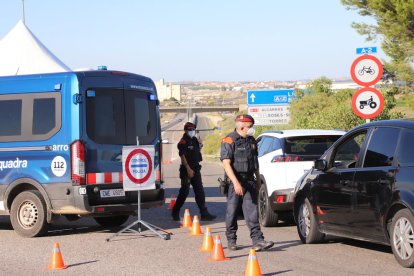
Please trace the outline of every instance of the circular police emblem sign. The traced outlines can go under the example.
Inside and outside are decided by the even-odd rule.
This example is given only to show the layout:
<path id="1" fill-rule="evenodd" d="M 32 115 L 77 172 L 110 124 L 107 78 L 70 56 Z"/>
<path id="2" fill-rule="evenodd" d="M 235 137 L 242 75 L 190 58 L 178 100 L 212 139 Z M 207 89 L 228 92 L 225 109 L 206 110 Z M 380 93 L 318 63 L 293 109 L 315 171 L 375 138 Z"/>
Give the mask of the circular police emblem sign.
<path id="1" fill-rule="evenodd" d="M 154 154 L 154 148 L 148 147 L 123 147 L 123 165 L 124 171 L 123 176 L 124 191 L 133 190 L 150 189 L 154 187 L 155 183 L 153 158 Z"/>

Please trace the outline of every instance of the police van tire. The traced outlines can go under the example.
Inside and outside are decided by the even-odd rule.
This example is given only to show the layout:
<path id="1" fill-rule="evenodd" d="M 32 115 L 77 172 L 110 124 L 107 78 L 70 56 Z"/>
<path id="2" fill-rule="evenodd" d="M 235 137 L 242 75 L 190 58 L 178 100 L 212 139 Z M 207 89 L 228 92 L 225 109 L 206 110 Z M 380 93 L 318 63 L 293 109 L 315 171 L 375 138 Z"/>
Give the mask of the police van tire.
<path id="1" fill-rule="evenodd" d="M 262 226 L 267 227 L 272 227 L 277 225 L 278 223 L 278 214 L 276 213 L 271 209 L 268 195 L 266 185 L 262 184 L 259 191 L 258 201 L 258 205 L 259 221 Z"/>
<path id="2" fill-rule="evenodd" d="M 128 220 L 129 216 L 130 215 L 122 215 L 118 216 L 100 217 L 94 217 L 95 221 L 100 225 L 104 227 L 115 227 L 119 226 L 123 224 Z"/>
<path id="3" fill-rule="evenodd" d="M 48 224 L 47 221 L 47 208 L 44 200 L 40 192 L 36 190 L 31 190 L 29 191 L 25 191 L 17 195 L 13 201 L 11 207 L 10 214 L 10 218 L 13 228 L 20 236 L 29 238 L 39 236 L 43 234 L 47 229 Z"/>

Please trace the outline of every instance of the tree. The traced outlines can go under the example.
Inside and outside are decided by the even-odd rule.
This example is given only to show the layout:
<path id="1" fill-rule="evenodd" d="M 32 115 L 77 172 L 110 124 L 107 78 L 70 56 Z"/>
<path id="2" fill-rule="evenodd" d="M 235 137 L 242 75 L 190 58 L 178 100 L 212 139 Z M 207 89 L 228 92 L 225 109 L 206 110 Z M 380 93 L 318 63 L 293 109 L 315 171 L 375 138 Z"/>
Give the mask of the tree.
<path id="1" fill-rule="evenodd" d="M 352 27 L 356 29 L 359 34 L 367 36 L 367 41 L 375 40 L 381 37 L 382 41 L 381 46 L 384 51 L 392 60 L 384 64 L 387 70 L 391 75 L 395 75 L 396 80 L 401 80 L 406 82 L 410 85 L 414 84 L 414 0 L 341 0 L 342 4 L 349 9 L 357 10 L 360 15 L 373 17 L 376 21 L 376 25 L 371 25 L 364 23 L 353 23 Z"/>
<path id="2" fill-rule="evenodd" d="M 307 88 L 308 92 L 313 93 L 311 92 L 318 94 L 318 93 L 326 95 L 328 95 L 332 93 L 331 87 L 332 85 L 332 81 L 326 77 L 321 77 L 321 78 L 314 80 L 307 85 Z"/>

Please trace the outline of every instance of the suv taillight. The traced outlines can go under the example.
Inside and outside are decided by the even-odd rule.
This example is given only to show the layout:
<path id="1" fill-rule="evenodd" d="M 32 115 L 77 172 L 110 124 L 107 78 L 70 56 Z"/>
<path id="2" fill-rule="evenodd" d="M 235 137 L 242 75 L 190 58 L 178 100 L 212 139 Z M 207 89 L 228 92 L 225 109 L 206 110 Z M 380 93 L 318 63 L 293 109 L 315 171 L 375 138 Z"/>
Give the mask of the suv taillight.
<path id="1" fill-rule="evenodd" d="M 274 157 L 271 162 L 273 163 L 278 162 L 286 162 L 297 161 L 301 161 L 300 158 L 300 156 L 294 155 L 278 155 Z"/>
<path id="2" fill-rule="evenodd" d="M 73 184 L 78 185 L 82 185 L 86 183 L 85 178 L 85 148 L 82 142 L 78 140 L 74 142 L 71 146 L 71 179 Z"/>

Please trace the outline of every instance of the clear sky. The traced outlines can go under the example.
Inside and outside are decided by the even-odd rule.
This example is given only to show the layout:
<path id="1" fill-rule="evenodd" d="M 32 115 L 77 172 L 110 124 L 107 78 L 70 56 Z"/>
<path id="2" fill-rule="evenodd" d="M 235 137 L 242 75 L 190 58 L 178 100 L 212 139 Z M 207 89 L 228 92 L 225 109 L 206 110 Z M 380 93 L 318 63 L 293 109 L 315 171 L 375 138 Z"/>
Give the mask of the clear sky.
<path id="1" fill-rule="evenodd" d="M 379 46 L 379 42 L 368 42 L 350 26 L 353 21 L 371 23 L 372 19 L 360 16 L 354 11 L 349 11 L 337 0 L 126 0 L 25 0 L 26 24 L 37 37 L 60 59 L 68 66 L 73 69 L 106 65 L 110 69 L 127 71 L 146 75 L 156 80 L 163 78 L 167 81 L 243 81 L 294 80 L 313 79 L 325 76 L 332 79 L 348 77 L 351 64 L 356 57 L 355 51 L 357 47 Z M 21 0 L 0 0 L 0 40 L 21 18 Z M 386 58 L 381 49 L 376 57 Z"/>

